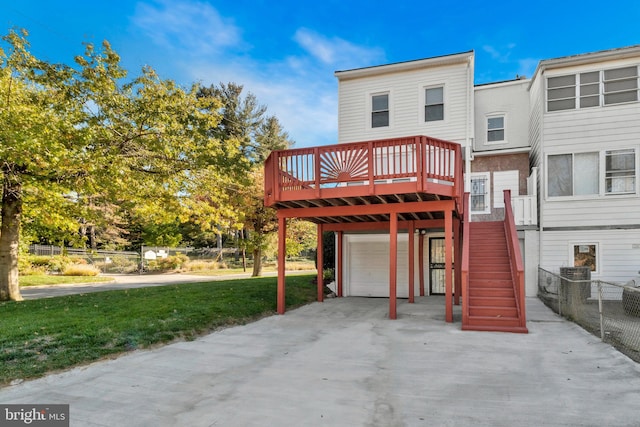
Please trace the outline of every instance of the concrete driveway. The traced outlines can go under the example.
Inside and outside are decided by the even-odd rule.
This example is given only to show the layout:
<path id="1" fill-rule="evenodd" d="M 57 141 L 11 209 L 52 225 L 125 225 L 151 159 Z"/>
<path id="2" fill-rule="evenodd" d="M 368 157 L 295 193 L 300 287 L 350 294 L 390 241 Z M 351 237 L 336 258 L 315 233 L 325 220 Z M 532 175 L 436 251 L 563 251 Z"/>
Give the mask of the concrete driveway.
<path id="1" fill-rule="evenodd" d="M 342 298 L 309 305 L 280 316 L 272 316 L 247 325 L 225 329 L 190 342 L 182 342 L 147 351 L 137 351 L 118 358 L 0 389 L 0 403 L 70 403 L 71 426 L 494 426 L 640 426 L 640 366 L 572 323 L 562 320 L 535 299 L 528 299 L 529 335 L 461 331 L 459 323 L 445 324 L 442 298 L 417 298 L 417 304 L 398 303 L 398 320 L 387 320 L 388 299 Z"/>

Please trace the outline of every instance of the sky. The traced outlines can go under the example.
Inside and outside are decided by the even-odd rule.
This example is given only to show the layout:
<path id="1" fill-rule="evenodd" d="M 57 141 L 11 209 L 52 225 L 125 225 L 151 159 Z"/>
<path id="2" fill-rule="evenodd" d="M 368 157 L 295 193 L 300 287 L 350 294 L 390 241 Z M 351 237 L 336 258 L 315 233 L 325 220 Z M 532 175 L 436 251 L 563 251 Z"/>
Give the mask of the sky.
<path id="1" fill-rule="evenodd" d="M 0 32 L 3 36 L 12 28 L 24 28 L 30 32 L 31 53 L 49 62 L 73 64 L 74 55 L 82 54 L 86 43 L 100 44 L 106 39 L 121 57 L 122 64 L 132 76 L 138 76 L 143 66 L 151 66 L 162 78 L 174 80 L 186 88 L 197 82 L 207 86 L 233 82 L 243 85 L 244 91 L 253 93 L 269 114 L 277 117 L 298 148 L 337 143 L 337 82 L 335 71 L 420 59 L 469 51 L 475 51 L 475 84 L 514 79 L 517 75 L 531 77 L 539 60 L 640 44 L 640 0 L 618 0 L 606 3 L 589 0 L 538 0 L 533 2 L 460 0 L 456 1 L 302 0 L 139 0 L 63 0 L 0 0 Z"/>

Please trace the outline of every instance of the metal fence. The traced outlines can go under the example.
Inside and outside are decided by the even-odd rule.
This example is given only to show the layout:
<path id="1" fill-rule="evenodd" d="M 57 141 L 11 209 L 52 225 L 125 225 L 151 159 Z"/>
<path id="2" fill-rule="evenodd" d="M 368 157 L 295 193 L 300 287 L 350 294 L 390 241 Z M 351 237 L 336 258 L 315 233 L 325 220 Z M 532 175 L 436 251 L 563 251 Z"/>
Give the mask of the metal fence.
<path id="1" fill-rule="evenodd" d="M 224 262 L 239 260 L 241 252 L 236 248 L 205 248 L 201 249 L 185 248 L 176 248 L 143 246 L 140 252 L 124 251 L 93 250 L 70 248 L 63 248 L 59 246 L 34 244 L 29 246 L 29 253 L 35 255 L 49 257 L 64 255 L 74 258 L 83 260 L 96 267 L 104 274 L 136 274 L 145 270 L 148 260 L 144 260 L 144 253 L 151 251 L 158 256 L 173 256 L 179 254 L 185 254 L 191 259 L 209 259 Z"/>
<path id="2" fill-rule="evenodd" d="M 619 284 L 595 280 L 576 280 L 538 268 L 538 297 L 549 307 L 557 313 L 574 322 L 616 348 L 637 362 L 640 362 L 640 287 L 635 287 L 628 284 Z"/>

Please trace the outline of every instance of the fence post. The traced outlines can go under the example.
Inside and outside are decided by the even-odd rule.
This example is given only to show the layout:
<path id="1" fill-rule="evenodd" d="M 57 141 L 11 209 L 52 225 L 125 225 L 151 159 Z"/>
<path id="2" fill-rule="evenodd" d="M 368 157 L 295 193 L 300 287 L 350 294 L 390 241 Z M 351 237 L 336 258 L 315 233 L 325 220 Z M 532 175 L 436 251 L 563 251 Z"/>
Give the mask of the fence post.
<path id="1" fill-rule="evenodd" d="M 602 284 L 600 280 L 597 281 L 598 289 L 598 300 L 599 310 L 601 339 L 603 342 L 605 338 L 604 323 L 603 309 L 602 296 Z"/>

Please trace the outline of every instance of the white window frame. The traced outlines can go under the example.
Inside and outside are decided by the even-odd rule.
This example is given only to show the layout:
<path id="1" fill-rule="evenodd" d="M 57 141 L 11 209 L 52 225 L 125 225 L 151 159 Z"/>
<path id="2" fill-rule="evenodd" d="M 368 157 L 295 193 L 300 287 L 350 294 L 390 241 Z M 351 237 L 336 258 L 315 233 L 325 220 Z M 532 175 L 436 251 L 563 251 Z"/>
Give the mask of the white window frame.
<path id="1" fill-rule="evenodd" d="M 421 88 L 421 94 L 420 98 L 421 102 L 421 113 L 420 115 L 422 124 L 441 123 L 445 121 L 447 117 L 447 94 L 446 85 L 442 83 L 438 84 L 430 85 L 423 85 Z M 437 89 L 442 88 L 442 119 L 434 120 L 427 120 L 426 114 L 427 102 L 427 96 L 426 94 L 427 90 Z M 440 105 L 438 104 L 432 104 L 435 105 Z"/>
<path id="2" fill-rule="evenodd" d="M 640 167 L 639 162 L 640 150 L 636 145 L 632 147 L 622 147 L 604 150 L 567 153 L 548 153 L 545 157 L 545 194 L 547 199 L 552 201 L 563 200 L 592 199 L 602 197 L 635 197 L 639 192 L 638 188 L 639 184 L 638 180 Z M 564 196 L 553 196 L 549 194 L 549 157 L 560 155 L 570 155 L 572 158 L 572 182 L 576 179 L 574 156 L 581 154 L 597 154 L 598 162 L 598 191 L 594 193 L 575 195 L 575 185 L 572 183 L 572 194 Z M 607 191 L 607 180 L 609 177 L 606 170 L 608 153 L 614 152 L 633 151 L 635 164 L 635 168 L 633 172 L 634 183 L 632 191 L 627 191 L 613 192 Z"/>
<path id="3" fill-rule="evenodd" d="M 601 270 L 601 264 L 602 260 L 601 253 L 600 249 L 601 245 L 599 241 L 570 241 L 568 247 L 568 256 L 569 262 L 568 264 L 572 267 L 576 267 L 575 262 L 575 246 L 595 246 L 595 270 L 590 271 L 592 275 L 599 274 Z"/>
<path id="4" fill-rule="evenodd" d="M 548 113 L 556 113 L 564 111 L 578 110 L 599 107 L 607 107 L 616 105 L 640 102 L 640 65 L 634 64 L 598 70 L 587 70 L 570 74 L 548 76 L 545 81 L 545 111 Z M 574 76 L 575 85 L 570 85 L 560 86 L 556 88 L 549 88 L 549 80 L 555 78 L 569 77 Z M 574 96 L 570 97 L 558 98 L 554 100 L 549 100 L 549 91 L 567 89 L 574 86 Z M 574 99 L 573 107 L 554 110 L 549 110 L 549 102 L 568 100 Z M 607 78 L 607 74 L 615 71 L 633 68 L 636 70 L 635 76 L 626 76 L 615 78 Z M 624 94 L 631 94 L 635 92 L 634 99 L 619 101 L 608 101 L 606 97 L 610 96 Z M 635 78 L 635 88 L 613 88 L 618 83 L 633 81 Z M 597 81 L 592 81 L 586 82 L 582 81 L 590 74 L 597 74 Z M 584 101 L 597 99 L 597 103 L 592 102 L 592 105 L 582 105 Z M 597 93 L 592 92 L 594 87 L 597 87 Z"/>
<path id="5" fill-rule="evenodd" d="M 640 75 L 637 64 L 603 70 L 601 74 L 601 96 L 602 98 L 601 105 L 607 106 L 632 103 L 640 101 L 639 91 L 640 89 L 639 80 Z M 608 83 L 615 84 L 624 81 L 630 81 L 634 79 L 634 76 L 614 79 L 606 79 L 606 73 L 627 68 L 636 68 L 635 81 L 635 89 L 627 89 L 606 91 Z M 607 95 L 612 95 L 624 93 L 631 93 L 635 91 L 635 99 L 631 100 L 615 102 L 607 102 Z"/>
<path id="6" fill-rule="evenodd" d="M 368 128 L 372 130 L 383 129 L 389 129 L 391 126 L 391 111 L 392 99 L 390 91 L 378 91 L 374 92 L 367 93 L 367 101 L 368 105 L 367 112 Z M 373 126 L 373 114 L 378 111 L 373 110 L 373 98 L 377 96 L 382 96 L 387 95 L 387 112 L 388 122 L 386 126 Z M 385 110 L 378 110 L 383 111 Z"/>
<path id="7" fill-rule="evenodd" d="M 617 149 L 605 150 L 602 153 L 602 157 L 601 161 L 604 177 L 602 181 L 603 191 L 605 196 L 628 195 L 633 195 L 637 194 L 638 188 L 638 150 L 635 148 L 615 148 Z M 608 191 L 608 182 L 609 178 L 620 178 L 620 176 L 609 176 L 607 168 L 607 159 L 611 153 L 620 152 L 628 152 L 633 151 L 634 163 L 634 168 L 632 178 L 634 179 L 633 189 L 629 191 Z M 632 177 L 629 174 L 627 177 Z M 623 179 L 626 176 L 622 176 Z"/>
<path id="8" fill-rule="evenodd" d="M 491 214 L 491 176 L 490 172 L 474 172 L 470 174 L 470 179 L 469 183 L 471 188 L 469 189 L 470 195 L 470 214 Z M 484 192 L 485 199 L 484 210 L 474 210 L 472 200 L 471 198 L 475 195 L 473 191 L 473 182 L 475 178 L 485 179 L 485 194 Z"/>
<path id="9" fill-rule="evenodd" d="M 486 115 L 485 120 L 485 124 L 486 128 L 485 131 L 486 141 L 486 145 L 500 145 L 508 143 L 507 138 L 507 114 L 503 112 L 494 112 Z M 503 130 L 503 139 L 501 140 L 489 141 L 489 132 L 497 130 Z M 489 119 L 502 118 L 503 122 L 502 124 L 502 128 L 490 129 L 489 126 Z"/>

